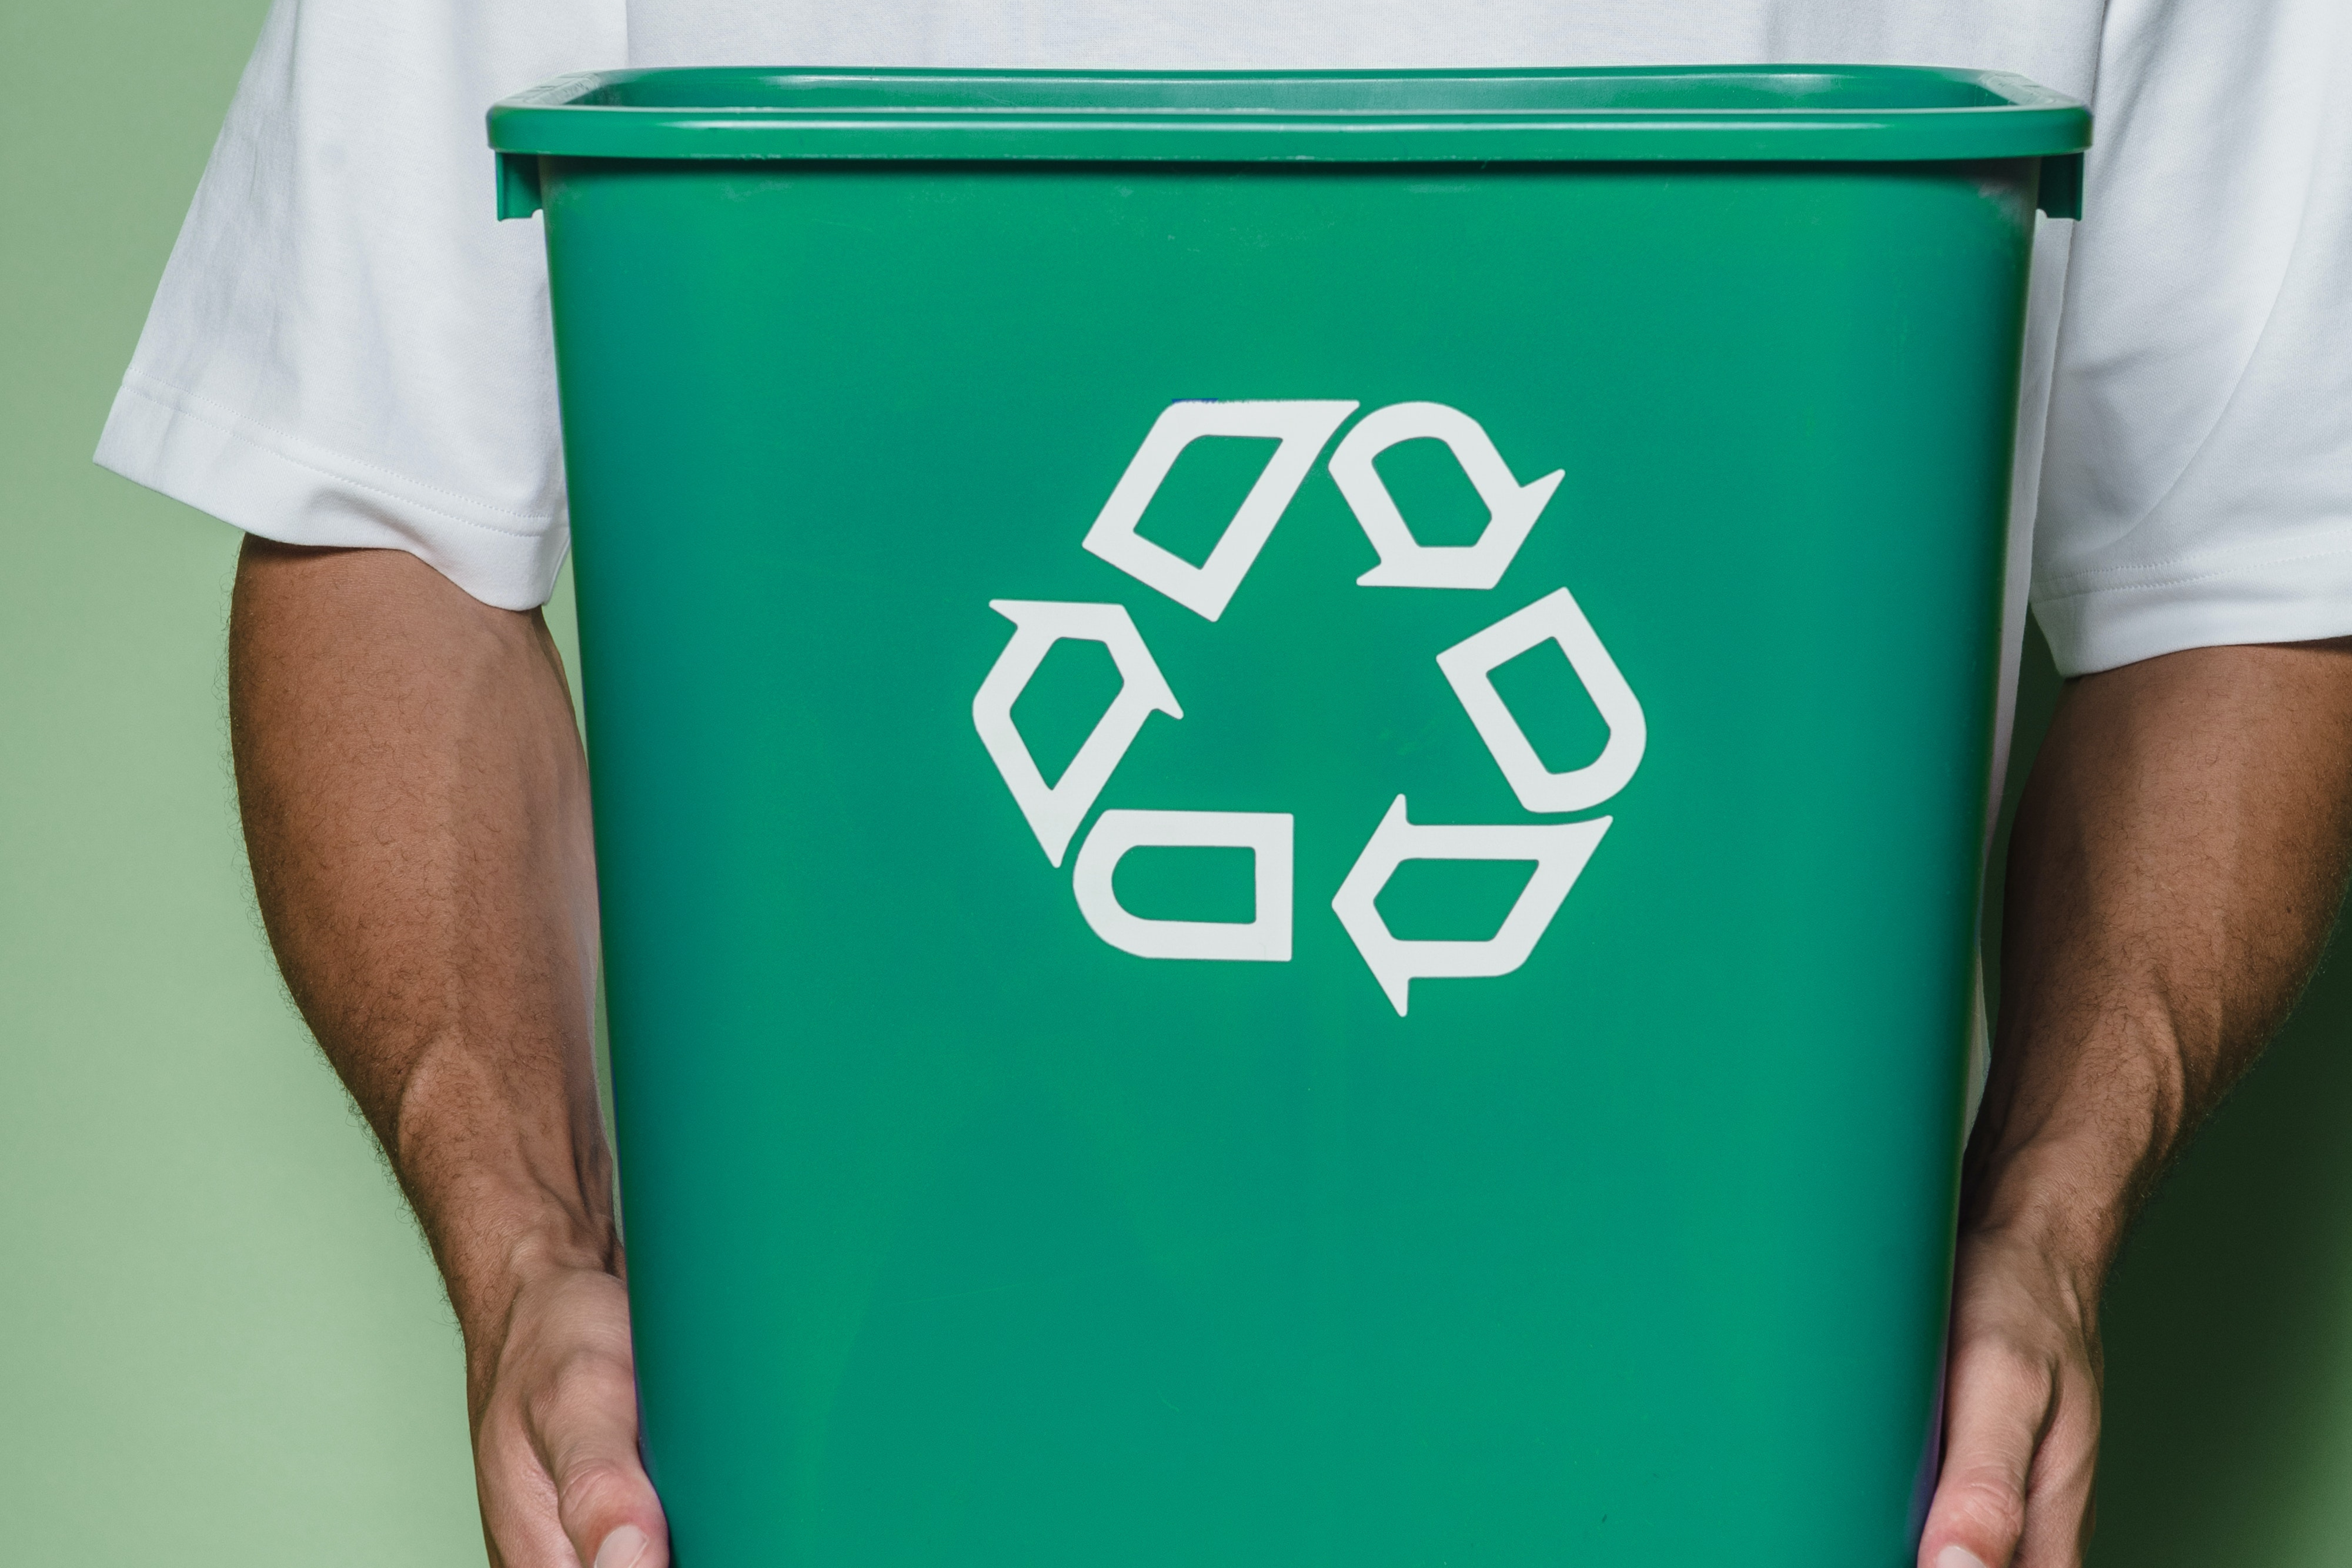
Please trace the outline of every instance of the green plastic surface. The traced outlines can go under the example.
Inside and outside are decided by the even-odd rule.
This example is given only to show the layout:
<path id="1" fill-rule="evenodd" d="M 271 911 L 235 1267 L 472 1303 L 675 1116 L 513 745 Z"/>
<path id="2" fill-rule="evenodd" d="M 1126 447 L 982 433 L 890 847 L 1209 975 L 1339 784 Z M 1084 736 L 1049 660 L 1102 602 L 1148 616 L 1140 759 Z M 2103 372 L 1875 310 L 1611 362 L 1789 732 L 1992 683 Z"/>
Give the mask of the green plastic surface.
<path id="1" fill-rule="evenodd" d="M 686 1568 L 1097 1568 L 1104 1562 L 1299 1568 L 1472 1564 L 1901 1568 L 1930 1458 L 1950 1246 L 2018 359 L 2038 167 L 2028 156 L 1965 163 L 1408 164 L 629 161 L 551 156 L 542 163 L 596 806 L 616 1097 L 646 1448 Z M 1521 613 L 1557 616 L 1563 589 L 1589 631 L 1496 663 L 1486 678 L 1546 776 L 1640 755 L 1605 800 L 1525 794 L 1438 657 Z M 1365 907 L 1398 942 L 1484 942 L 1571 847 L 1590 855 L 1521 963 L 1495 976 L 1410 979 L 1367 962 Z M 1047 780 L 1121 710 L 1132 739 L 1081 815 L 1035 827 L 984 735 L 1009 724 Z M 1182 447 L 1147 505 L 1128 476 L 1162 423 L 1256 417 L 1193 400 L 1288 400 L 1295 437 L 1210 436 Z M 1194 574 L 1281 453 L 1297 485 L 1224 601 Z M 1446 824 L 1549 859 L 1408 859 L 1372 894 L 1372 841 Z M 1392 585 L 1462 571 L 1411 545 L 1465 546 L 1532 503 L 1532 522 L 1489 586 Z M 1101 847 L 1176 812 L 1239 814 L 1259 847 Z M 1099 931 L 1221 946 L 1253 958 L 1143 957 Z M 1366 461 L 1356 431 L 1422 432 Z M 1412 533 L 1384 533 L 1368 470 Z M 1290 931 L 1235 935 L 1279 904 Z"/>
<path id="2" fill-rule="evenodd" d="M 2074 154 L 2088 145 L 2089 114 L 2080 104 L 2008 74 L 1908 68 L 1798 66 L 1495 71 L 1129 73 L 1009 71 L 667 69 L 568 76 L 501 103 L 490 112 L 491 143 L 502 153 L 635 158 L 1111 159 L 1362 162 L 1612 160 L 1874 161 L 1979 159 Z"/>

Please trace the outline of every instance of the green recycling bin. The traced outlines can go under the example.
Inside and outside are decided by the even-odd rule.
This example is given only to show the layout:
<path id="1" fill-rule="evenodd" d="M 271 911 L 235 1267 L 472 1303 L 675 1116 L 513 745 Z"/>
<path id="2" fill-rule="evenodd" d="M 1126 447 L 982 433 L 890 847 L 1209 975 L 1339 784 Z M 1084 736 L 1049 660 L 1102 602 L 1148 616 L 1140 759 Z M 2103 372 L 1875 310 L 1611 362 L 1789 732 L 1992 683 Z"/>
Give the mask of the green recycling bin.
<path id="1" fill-rule="evenodd" d="M 1265 75 L 670 69 L 564 79 L 492 110 L 504 216 L 544 209 L 577 568 L 623 1187 L 646 1451 L 685 1568 L 1363 1568 L 1907 1564 L 1935 1451 L 2025 286 L 2037 210 L 2074 216 L 2086 112 L 2018 79 L 1951 70 L 1813 68 Z"/>

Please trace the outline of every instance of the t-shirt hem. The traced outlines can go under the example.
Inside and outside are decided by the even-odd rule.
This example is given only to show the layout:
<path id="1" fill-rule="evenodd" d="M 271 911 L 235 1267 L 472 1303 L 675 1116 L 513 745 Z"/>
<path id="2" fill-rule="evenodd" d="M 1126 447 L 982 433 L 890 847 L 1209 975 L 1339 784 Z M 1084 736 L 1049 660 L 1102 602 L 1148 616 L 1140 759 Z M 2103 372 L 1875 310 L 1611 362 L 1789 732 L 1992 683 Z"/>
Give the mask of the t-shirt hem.
<path id="1" fill-rule="evenodd" d="M 2306 541 L 2292 551 L 2254 560 L 2235 556 L 2099 574 L 2095 585 L 2072 586 L 2085 580 L 2080 576 L 2034 591 L 2033 608 L 2061 674 L 2071 678 L 2195 647 L 2309 641 L 2352 635 L 2352 520 L 2345 521 L 2338 537 Z"/>
<path id="2" fill-rule="evenodd" d="M 533 517 L 493 508 L 236 417 L 194 395 L 134 372 L 126 377 L 114 401 L 93 458 L 99 465 L 260 537 L 296 545 L 400 549 L 421 558 L 474 597 L 497 607 L 523 611 L 546 603 L 568 546 L 568 531 L 560 515 Z"/>

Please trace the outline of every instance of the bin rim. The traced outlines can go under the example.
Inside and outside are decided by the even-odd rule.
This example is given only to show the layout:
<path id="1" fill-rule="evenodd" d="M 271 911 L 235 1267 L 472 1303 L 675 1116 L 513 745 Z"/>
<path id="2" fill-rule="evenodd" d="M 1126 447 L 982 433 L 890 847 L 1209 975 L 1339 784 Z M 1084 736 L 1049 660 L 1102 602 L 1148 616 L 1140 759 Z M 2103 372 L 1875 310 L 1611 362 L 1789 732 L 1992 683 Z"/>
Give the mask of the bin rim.
<path id="1" fill-rule="evenodd" d="M 1212 163 L 1910 162 L 2067 157 L 2090 145 L 2092 116 L 2083 103 L 2011 73 L 1918 66 L 1778 64 L 1722 66 L 1382 70 L 1133 71 L 847 68 L 664 68 L 566 75 L 500 101 L 488 111 L 489 145 L 504 155 L 643 160 L 1208 162 Z"/>

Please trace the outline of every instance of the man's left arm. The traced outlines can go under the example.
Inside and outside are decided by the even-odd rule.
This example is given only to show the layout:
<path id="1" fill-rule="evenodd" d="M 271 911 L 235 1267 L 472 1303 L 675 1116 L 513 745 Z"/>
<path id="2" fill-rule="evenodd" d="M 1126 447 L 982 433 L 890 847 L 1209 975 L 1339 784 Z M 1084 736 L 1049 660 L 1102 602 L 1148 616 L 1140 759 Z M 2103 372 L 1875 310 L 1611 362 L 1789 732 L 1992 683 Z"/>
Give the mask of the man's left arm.
<path id="1" fill-rule="evenodd" d="M 2104 1284 L 2131 1219 L 2179 1152 L 2285 1017 L 2325 944 L 2342 895 L 2352 826 L 2352 644 L 2326 643 L 2192 648 L 2070 682 L 2021 801 L 2011 847 L 2002 942 L 2002 991 L 1991 1076 L 1969 1153 L 1952 1321 L 1944 1468 L 1919 1552 L 1921 1568 L 2075 1568 L 2088 1531 L 2101 1380 L 2098 1315 Z"/>

